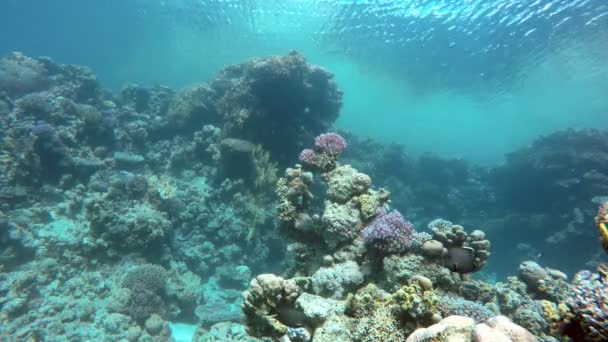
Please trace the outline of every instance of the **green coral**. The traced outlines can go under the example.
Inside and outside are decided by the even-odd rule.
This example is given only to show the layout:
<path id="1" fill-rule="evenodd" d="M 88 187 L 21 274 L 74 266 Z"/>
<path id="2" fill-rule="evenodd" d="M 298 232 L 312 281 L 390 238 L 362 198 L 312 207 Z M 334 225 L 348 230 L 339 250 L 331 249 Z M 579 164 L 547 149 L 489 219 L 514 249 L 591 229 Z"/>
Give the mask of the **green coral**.
<path id="1" fill-rule="evenodd" d="M 392 297 L 395 303 L 399 304 L 399 306 L 407 316 L 417 319 L 420 318 L 429 317 L 436 313 L 439 305 L 439 298 L 433 290 L 424 290 L 419 284 L 413 283 L 410 285 L 404 286 L 395 292 Z"/>
<path id="2" fill-rule="evenodd" d="M 375 284 L 371 283 L 356 292 L 355 294 L 349 294 L 347 298 L 347 303 L 346 307 L 349 314 L 355 317 L 364 317 L 370 315 L 380 307 L 387 304 L 390 300 L 387 294 L 383 293 Z"/>
<path id="3" fill-rule="evenodd" d="M 379 191 L 370 190 L 366 193 L 354 198 L 358 205 L 363 220 L 366 221 L 370 220 L 372 217 L 376 215 L 378 209 L 382 207 L 387 201 L 388 203 L 390 193 L 384 189 L 380 189 Z"/>
<path id="4" fill-rule="evenodd" d="M 439 298 L 432 289 L 425 290 L 420 284 L 415 282 L 410 285 L 404 286 L 391 295 L 378 288 L 375 284 L 371 283 L 347 298 L 347 314 L 359 318 L 355 331 L 355 341 L 403 341 L 404 334 L 412 331 L 417 327 L 430 325 L 438 310 Z"/>

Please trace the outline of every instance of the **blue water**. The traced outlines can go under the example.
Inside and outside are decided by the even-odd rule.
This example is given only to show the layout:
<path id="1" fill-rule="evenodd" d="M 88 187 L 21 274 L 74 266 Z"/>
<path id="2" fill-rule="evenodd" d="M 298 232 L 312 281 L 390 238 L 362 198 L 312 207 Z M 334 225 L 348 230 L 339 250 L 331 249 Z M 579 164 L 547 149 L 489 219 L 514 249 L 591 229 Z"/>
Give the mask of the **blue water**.
<path id="1" fill-rule="evenodd" d="M 358 334 L 358 341 L 403 340 L 413 325 L 387 326 L 384 337 L 368 333 L 377 321 L 428 326 L 438 317 L 460 313 L 481 320 L 500 312 L 537 335 L 556 335 L 540 300 L 589 308 L 587 319 L 562 321 L 572 335 L 599 323 L 608 339 L 606 278 L 579 272 L 606 263 L 608 203 L 608 172 L 608 1 L 596 0 L 2 0 L 0 8 L 0 341 L 41 340 L 58 341 L 153 340 L 204 341 L 261 341 L 246 335 L 282 337 L 266 325 L 269 317 L 284 325 L 288 334 L 319 332 L 323 319 L 304 317 L 348 305 L 344 299 L 361 291 L 376 297 L 370 284 L 396 296 L 374 301 L 363 316 L 349 311 L 335 314 L 348 317 L 336 331 Z M 389 301 L 404 300 L 395 291 L 407 285 L 415 297 L 431 282 L 433 290 L 421 296 L 438 295 L 443 305 L 414 315 L 400 302 L 387 311 Z M 292 49 L 332 74 L 333 78 L 301 61 Z M 264 275 L 270 272 L 297 280 L 297 285 Z M 277 285 L 260 290 L 265 280 Z M 90 75 L 70 64 L 90 68 Z"/>
<path id="2" fill-rule="evenodd" d="M 345 92 L 345 103 L 337 127 L 382 140 L 404 143 L 412 154 L 430 152 L 449 157 L 462 157 L 481 164 L 501 163 L 505 153 L 530 143 L 536 136 L 566 127 L 606 127 L 603 117 L 608 109 L 608 73 L 606 40 L 608 36 L 608 8 L 603 0 L 473 1 L 177 1 L 62 1 L 6 0 L 0 15 L 0 52 L 19 50 L 32 55 L 47 55 L 60 62 L 82 64 L 92 67 L 106 88 L 118 89 L 126 83 L 159 84 L 180 87 L 209 78 L 221 67 L 250 57 L 282 53 L 294 48 L 304 53 L 310 62 L 321 65 L 335 73 L 338 84 Z"/>

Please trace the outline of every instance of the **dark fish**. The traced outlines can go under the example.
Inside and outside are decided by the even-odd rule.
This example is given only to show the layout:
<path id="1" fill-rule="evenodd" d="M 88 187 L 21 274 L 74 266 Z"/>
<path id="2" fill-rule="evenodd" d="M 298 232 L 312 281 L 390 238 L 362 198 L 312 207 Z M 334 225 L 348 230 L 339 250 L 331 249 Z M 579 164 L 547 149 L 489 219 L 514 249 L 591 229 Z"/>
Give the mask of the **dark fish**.
<path id="1" fill-rule="evenodd" d="M 475 271 L 474 264 L 474 252 L 473 248 L 469 247 L 450 247 L 448 251 L 444 261 L 444 266 L 448 268 L 453 272 L 459 273 L 461 274 L 466 273 L 470 273 Z"/>
<path id="2" fill-rule="evenodd" d="M 306 321 L 306 316 L 302 312 L 295 309 L 291 307 L 282 305 L 278 307 L 278 311 L 279 311 L 277 319 L 283 323 L 290 326 L 295 327 L 299 327 L 303 326 Z"/>

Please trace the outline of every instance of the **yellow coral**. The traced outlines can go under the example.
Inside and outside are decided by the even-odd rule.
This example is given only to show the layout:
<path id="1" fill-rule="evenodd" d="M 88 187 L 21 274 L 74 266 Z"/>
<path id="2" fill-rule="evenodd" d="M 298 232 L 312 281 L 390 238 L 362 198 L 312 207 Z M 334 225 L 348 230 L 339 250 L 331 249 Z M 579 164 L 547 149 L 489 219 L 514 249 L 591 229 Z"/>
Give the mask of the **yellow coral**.
<path id="1" fill-rule="evenodd" d="M 550 324 L 552 332 L 557 334 L 561 333 L 560 328 L 562 324 L 567 322 L 571 320 L 572 315 L 569 309 L 566 304 L 562 303 L 557 304 L 553 302 L 546 300 L 542 300 L 541 303 L 543 311 L 546 321 Z"/>
<path id="2" fill-rule="evenodd" d="M 347 298 L 347 307 L 349 312 L 356 317 L 362 317 L 370 315 L 380 307 L 385 306 L 390 299 L 388 296 L 384 296 L 379 288 L 375 284 L 371 283 L 356 292 L 356 294 L 350 294 Z"/>
<path id="3" fill-rule="evenodd" d="M 382 207 L 389 200 L 390 192 L 383 189 L 377 190 L 379 191 L 370 190 L 366 193 L 360 195 L 354 198 L 358 204 L 361 214 L 363 220 L 366 221 L 373 217 L 377 212 L 378 208 Z"/>
<path id="4" fill-rule="evenodd" d="M 368 194 L 363 194 L 358 197 L 358 201 L 362 217 L 365 221 L 374 215 L 378 207 L 378 203 L 377 198 Z"/>
<path id="5" fill-rule="evenodd" d="M 436 312 L 439 304 L 439 299 L 433 290 L 429 290 L 425 291 L 419 284 L 415 283 L 410 285 L 401 287 L 398 291 L 393 294 L 393 299 L 407 315 L 416 318 L 424 316 L 430 316 Z"/>

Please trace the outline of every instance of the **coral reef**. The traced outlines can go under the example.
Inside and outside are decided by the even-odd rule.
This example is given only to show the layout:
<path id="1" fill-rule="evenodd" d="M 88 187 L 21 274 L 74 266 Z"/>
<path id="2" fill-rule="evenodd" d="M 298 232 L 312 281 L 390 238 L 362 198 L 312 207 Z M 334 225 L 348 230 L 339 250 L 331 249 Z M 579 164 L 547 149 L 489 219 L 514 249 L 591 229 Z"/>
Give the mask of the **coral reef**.
<path id="1" fill-rule="evenodd" d="M 465 232 L 464 227 L 457 225 L 452 225 L 449 221 L 445 220 L 439 222 L 435 220 L 428 225 L 432 232 L 434 240 L 442 244 L 443 248 L 447 248 L 447 251 L 441 254 L 448 254 L 450 248 L 459 247 L 463 247 L 472 249 L 472 267 L 470 271 L 479 271 L 484 265 L 490 254 L 489 250 L 490 242 L 485 239 L 485 233 L 479 230 L 475 230 L 468 234 Z M 437 242 L 436 244 L 435 248 L 439 249 Z M 457 265 L 452 265 L 457 267 Z"/>
<path id="2" fill-rule="evenodd" d="M 338 115 L 341 105 L 342 94 L 333 80 L 333 75 L 320 67 L 307 64 L 305 58 L 297 52 L 293 51 L 283 56 L 264 58 L 256 58 L 241 64 L 229 66 L 221 71 L 210 83 L 211 103 L 214 112 L 218 113 L 224 123 L 223 128 L 227 136 L 242 138 L 261 145 L 278 161 L 286 162 L 301 149 L 300 144 L 313 138 L 315 134 L 325 132 Z"/>
<path id="3" fill-rule="evenodd" d="M 248 290 L 243 293 L 244 300 L 243 309 L 249 322 L 248 327 L 253 330 L 250 332 L 255 335 L 285 335 L 288 331 L 289 327 L 282 323 L 281 319 L 288 321 L 292 319 L 296 321 L 303 318 L 298 315 L 294 315 L 290 309 L 294 306 L 296 300 L 300 294 L 300 290 L 294 280 L 286 280 L 272 274 L 262 274 L 252 280 Z M 301 324 L 304 322 L 301 321 L 294 324 Z"/>
<path id="4" fill-rule="evenodd" d="M 463 316 L 471 318 L 477 323 L 482 323 L 495 316 L 495 314 L 484 306 L 472 301 L 469 301 L 458 297 L 448 296 L 441 296 L 439 299 L 439 311 L 444 317 L 451 316 Z"/>
<path id="5" fill-rule="evenodd" d="M 163 86 L 128 85 L 116 95 L 103 90 L 90 70 L 14 53 L 0 59 L 0 315 L 0 331 L 7 340 L 171 341 L 181 322 L 198 326 L 193 341 L 414 341 L 458 337 L 473 341 L 555 339 L 562 335 L 589 341 L 606 340 L 606 268 L 602 265 L 596 273 L 580 271 L 569 284 L 566 274 L 543 265 L 558 265 L 560 247 L 575 234 L 605 234 L 605 207 L 600 207 L 595 229 L 577 229 L 588 224 L 605 192 L 605 132 L 597 130 L 561 131 L 511 155 L 504 165 L 489 170 L 428 155 L 410 159 L 399 145 L 387 145 L 343 132 L 330 131 L 341 107 L 342 95 L 329 72 L 308 63 L 298 52 L 254 59 L 224 68 L 210 81 L 176 91 Z M 519 275 L 497 283 L 491 282 L 495 268 L 519 265 Z M 599 264 L 603 254 L 591 259 L 586 249 L 580 258 Z M 537 248 L 543 243 L 552 247 L 542 259 Z M 278 167 L 286 169 L 279 178 Z"/>
<path id="6" fill-rule="evenodd" d="M 258 276 L 244 293 L 246 324 L 252 335 L 290 341 L 323 341 L 330 337 L 353 341 L 390 341 L 403 340 L 417 329 L 430 327 L 446 316 L 467 315 L 467 332 L 488 341 L 495 337 L 534 340 L 532 333 L 503 317 L 496 317 L 500 311 L 499 291 L 484 282 L 469 280 L 467 273 L 479 271 L 488 259 L 490 244 L 481 230 L 466 233 L 463 227 L 444 220 L 435 220 L 430 225 L 433 235 L 415 231 L 412 224 L 406 221 L 401 213 L 389 208 L 389 191 L 373 189 L 370 177 L 348 165 L 340 165 L 338 157 L 347 145 L 336 134 L 319 136 L 314 150 L 304 150 L 299 157 L 305 165 L 287 169 L 285 175 L 277 183 L 277 211 L 284 231 L 293 241 L 287 248 L 295 262 L 287 273 L 293 276 L 289 279 L 270 274 Z M 470 269 L 454 268 L 454 249 L 463 249 L 471 252 L 457 261 L 470 263 Z M 332 151 L 331 163 L 314 164 L 318 158 L 306 159 L 323 153 L 320 145 Z M 309 307 L 299 304 L 302 298 L 313 298 L 316 306 L 322 313 L 312 315 Z M 327 188 L 320 199 L 316 198 L 317 187 L 317 179 Z M 532 301 L 523 284 L 521 296 Z M 331 147 L 317 143 L 329 138 Z M 325 307 L 343 307 L 344 310 L 329 310 Z M 463 299 L 460 294 L 467 295 L 471 300 Z M 320 172 L 320 177 L 315 177 L 315 172 Z"/>
<path id="7" fill-rule="evenodd" d="M 248 286 L 252 271 L 281 268 L 285 244 L 274 232 L 273 192 L 277 177 L 277 164 L 284 163 L 317 133 L 325 132 L 338 116 L 342 95 L 326 70 L 308 64 L 300 54 L 292 52 L 284 56 L 259 58 L 221 70 L 208 84 L 197 84 L 177 92 L 165 86 L 146 87 L 131 84 L 115 95 L 102 89 L 90 69 L 57 63 L 47 58 L 32 58 L 16 52 L 0 59 L 0 240 L 0 286 L 3 297 L 0 308 L 3 336 L 16 340 L 38 339 L 63 340 L 169 340 L 171 321 L 198 323 L 207 330 L 220 321 L 243 321 L 241 292 Z M 65 283 L 84 283 L 76 296 Z M 284 133 L 283 141 L 274 138 Z M 284 91 L 284 97 L 273 96 Z"/>
<path id="8" fill-rule="evenodd" d="M 410 248 L 413 239 L 412 224 L 406 221 L 398 211 L 394 210 L 390 212 L 379 212 L 373 220 L 362 230 L 361 234 L 364 240 L 378 249 L 388 253 L 401 253 L 406 252 Z"/>
<path id="9" fill-rule="evenodd" d="M 574 286 L 573 295 L 564 302 L 559 304 L 544 302 L 543 307 L 548 318 L 552 320 L 553 324 L 557 324 L 557 329 L 563 334 L 570 337 L 576 341 L 604 341 L 608 339 L 608 266 L 602 264 L 595 273 L 588 271 L 581 271 L 574 276 L 573 285 Z"/>

